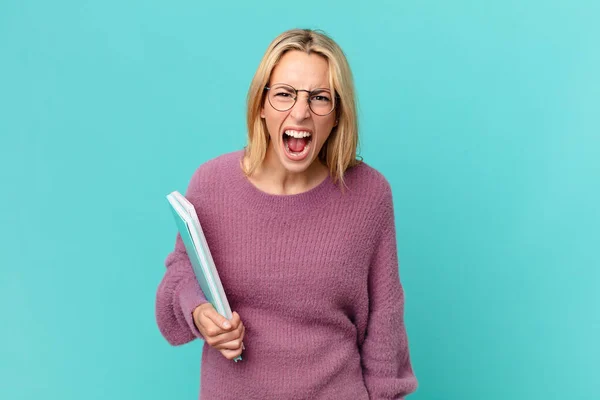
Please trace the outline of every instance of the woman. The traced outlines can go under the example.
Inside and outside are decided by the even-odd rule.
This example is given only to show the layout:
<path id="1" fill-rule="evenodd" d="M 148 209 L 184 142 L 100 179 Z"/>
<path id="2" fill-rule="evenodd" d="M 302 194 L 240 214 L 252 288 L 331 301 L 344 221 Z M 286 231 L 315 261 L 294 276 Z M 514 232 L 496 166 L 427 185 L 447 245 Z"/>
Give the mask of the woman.
<path id="1" fill-rule="evenodd" d="M 248 96 L 248 144 L 244 150 L 223 155 L 201 165 L 194 174 L 185 195 L 196 208 L 234 315 L 230 322 L 220 316 L 206 300 L 195 278 L 180 237 L 166 260 L 167 272 L 158 288 L 156 304 L 157 323 L 163 335 L 173 345 L 185 344 L 197 337 L 204 339 L 201 373 L 201 399 L 399 399 L 416 390 L 417 383 L 412 370 L 403 316 L 404 296 L 399 279 L 392 195 L 388 182 L 379 172 L 356 158 L 357 124 L 352 76 L 346 58 L 338 45 L 323 33 L 309 30 L 290 30 L 272 41 L 253 79 Z M 243 362 L 230 361 L 243 352 Z"/>

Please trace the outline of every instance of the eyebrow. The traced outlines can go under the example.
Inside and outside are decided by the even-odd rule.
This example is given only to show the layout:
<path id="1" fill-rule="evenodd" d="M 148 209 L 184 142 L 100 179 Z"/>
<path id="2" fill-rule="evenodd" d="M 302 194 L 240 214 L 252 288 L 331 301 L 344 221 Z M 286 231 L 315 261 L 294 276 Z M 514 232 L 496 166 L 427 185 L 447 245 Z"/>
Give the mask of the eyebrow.
<path id="1" fill-rule="evenodd" d="M 331 92 L 331 89 L 326 87 L 318 87 L 310 90 L 306 89 L 299 89 L 288 83 L 282 82 L 277 82 L 272 84 L 268 86 L 270 86 L 272 87 L 276 85 L 286 85 L 291 87 L 297 90 L 307 90 L 311 92 L 320 91 L 327 91 Z"/>

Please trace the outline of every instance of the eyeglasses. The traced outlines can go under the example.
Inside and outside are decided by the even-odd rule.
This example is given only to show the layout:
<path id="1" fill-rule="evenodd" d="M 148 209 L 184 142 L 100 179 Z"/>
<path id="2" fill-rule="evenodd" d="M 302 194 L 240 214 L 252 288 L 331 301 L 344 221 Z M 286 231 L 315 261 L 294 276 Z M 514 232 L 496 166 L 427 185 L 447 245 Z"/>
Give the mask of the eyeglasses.
<path id="1" fill-rule="evenodd" d="M 299 90 L 287 84 L 277 84 L 270 87 L 263 88 L 268 91 L 267 96 L 270 105 L 276 110 L 281 112 L 290 110 L 296 103 L 298 96 L 298 92 L 307 92 L 308 96 L 307 101 L 310 109 L 315 115 L 324 116 L 329 114 L 335 109 L 335 99 L 340 98 L 337 96 L 333 97 L 331 93 L 328 89 L 315 89 L 311 91 L 305 90 Z"/>

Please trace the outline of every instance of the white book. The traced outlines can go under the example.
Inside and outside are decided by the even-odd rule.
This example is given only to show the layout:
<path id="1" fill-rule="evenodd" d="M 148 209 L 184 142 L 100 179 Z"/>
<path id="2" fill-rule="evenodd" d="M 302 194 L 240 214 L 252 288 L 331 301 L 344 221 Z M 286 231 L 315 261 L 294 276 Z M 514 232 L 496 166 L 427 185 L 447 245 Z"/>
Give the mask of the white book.
<path id="1" fill-rule="evenodd" d="M 230 320 L 232 317 L 232 312 L 221 282 L 220 278 L 194 207 L 180 192 L 175 191 L 166 196 L 169 203 L 178 229 L 197 280 L 206 298 L 213 306 L 219 314 Z M 241 361 L 243 357 L 239 356 L 234 359 L 235 362 Z M 245 348 L 242 343 L 243 350 Z"/>
<path id="2" fill-rule="evenodd" d="M 221 282 L 220 278 L 194 207 L 180 192 L 175 191 L 166 196 L 169 202 L 180 234 L 195 274 L 202 290 L 206 298 L 213 306 L 218 313 L 228 319 L 232 319 L 232 312 Z"/>

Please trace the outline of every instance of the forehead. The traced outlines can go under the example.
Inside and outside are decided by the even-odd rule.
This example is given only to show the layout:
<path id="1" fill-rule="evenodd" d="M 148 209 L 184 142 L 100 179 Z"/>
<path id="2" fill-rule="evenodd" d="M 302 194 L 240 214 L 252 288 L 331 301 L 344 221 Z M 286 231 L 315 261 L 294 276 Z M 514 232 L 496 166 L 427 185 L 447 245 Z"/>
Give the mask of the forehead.
<path id="1" fill-rule="evenodd" d="M 328 62 L 324 57 L 314 53 L 308 54 L 304 52 L 293 50 L 284 54 L 271 73 L 271 85 L 279 83 L 286 83 L 298 89 L 305 89 L 310 90 L 316 88 L 329 88 L 329 84 L 328 73 L 329 69 Z"/>

